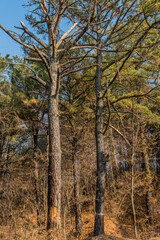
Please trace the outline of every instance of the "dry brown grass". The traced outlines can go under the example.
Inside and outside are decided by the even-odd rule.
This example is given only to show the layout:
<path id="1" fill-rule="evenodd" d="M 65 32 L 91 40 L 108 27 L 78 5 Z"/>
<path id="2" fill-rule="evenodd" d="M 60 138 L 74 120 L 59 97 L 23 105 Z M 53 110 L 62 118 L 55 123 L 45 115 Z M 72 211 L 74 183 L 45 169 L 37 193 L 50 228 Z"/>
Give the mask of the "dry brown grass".
<path id="1" fill-rule="evenodd" d="M 65 231 L 55 233 L 51 232 L 47 233 L 45 227 L 37 227 L 36 220 L 36 214 L 29 214 L 25 217 L 20 217 L 16 219 L 16 223 L 9 226 L 0 226 L 0 239 L 5 240 L 54 240 L 91 240 L 135 240 L 134 235 L 134 230 L 132 226 L 128 225 L 124 225 L 120 226 L 118 222 L 114 218 L 110 218 L 105 215 L 105 236 L 95 237 L 93 236 L 94 224 L 94 214 L 88 213 L 86 212 L 82 214 L 82 221 L 83 225 L 82 230 L 82 234 L 79 238 L 74 235 L 74 221 L 72 218 L 72 229 L 69 225 L 70 221 L 66 221 L 66 227 Z M 156 238 L 150 238 L 150 240 L 160 240 L 160 236 Z"/>

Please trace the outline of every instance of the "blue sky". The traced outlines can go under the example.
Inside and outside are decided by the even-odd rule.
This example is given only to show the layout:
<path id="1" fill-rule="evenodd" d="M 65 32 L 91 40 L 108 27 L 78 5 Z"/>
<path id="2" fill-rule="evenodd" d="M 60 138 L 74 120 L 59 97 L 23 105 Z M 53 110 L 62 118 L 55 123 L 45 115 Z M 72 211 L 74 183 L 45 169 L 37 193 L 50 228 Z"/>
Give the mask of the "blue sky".
<path id="1" fill-rule="evenodd" d="M 20 26 L 20 21 L 23 21 L 27 27 L 27 23 L 25 20 L 25 16 L 28 12 L 28 8 L 21 6 L 25 3 L 27 3 L 27 0 L 0 0 L 0 24 L 4 26 L 6 29 L 18 32 L 18 29 L 14 28 L 14 26 Z M 23 51 L 21 50 L 21 46 L 12 39 L 1 29 L 0 30 L 0 55 L 4 57 L 6 54 L 10 54 L 10 56 L 17 55 L 20 57 L 23 57 Z M 63 30 L 63 31 L 67 31 L 71 26 L 64 20 L 62 20 L 62 24 L 61 26 Z M 19 33 L 23 33 L 20 30 Z"/>
<path id="2" fill-rule="evenodd" d="M 22 6 L 23 3 L 28 1 L 24 0 L 0 0 L 0 24 L 4 26 L 6 28 L 10 30 L 16 31 L 17 30 L 13 27 L 16 26 L 20 26 L 19 20 L 25 22 L 25 14 L 27 13 L 27 9 Z M 6 54 L 10 54 L 10 56 L 14 55 L 18 55 L 20 58 L 23 54 L 23 53 L 19 44 L 15 42 L 5 33 L 0 29 L 0 53 L 3 58 Z"/>

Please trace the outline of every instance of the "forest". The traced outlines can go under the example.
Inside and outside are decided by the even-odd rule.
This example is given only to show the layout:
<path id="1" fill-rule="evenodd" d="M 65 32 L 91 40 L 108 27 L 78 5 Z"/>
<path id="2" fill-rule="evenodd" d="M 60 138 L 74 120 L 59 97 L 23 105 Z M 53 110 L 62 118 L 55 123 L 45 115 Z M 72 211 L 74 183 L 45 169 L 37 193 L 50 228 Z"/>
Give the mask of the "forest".
<path id="1" fill-rule="evenodd" d="M 14 41 L 20 45 L 23 51 L 23 57 L 18 55 L 10 56 L 10 52 L 4 57 L 0 56 L 0 213 L 0 239 L 5 240 L 117 240 L 131 239 L 160 240 L 160 235 L 160 88 L 160 1 L 154 0 L 24 0 L 24 6 L 28 11 L 25 17 L 25 23 L 20 21 L 14 32 L 0 24 L 0 29 Z"/>

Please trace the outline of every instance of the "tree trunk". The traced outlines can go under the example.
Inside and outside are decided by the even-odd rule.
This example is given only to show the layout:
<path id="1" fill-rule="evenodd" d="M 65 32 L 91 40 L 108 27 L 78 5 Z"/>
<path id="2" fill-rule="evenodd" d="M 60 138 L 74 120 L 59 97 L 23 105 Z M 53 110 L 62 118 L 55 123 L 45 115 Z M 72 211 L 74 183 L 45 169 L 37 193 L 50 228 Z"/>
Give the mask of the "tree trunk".
<path id="1" fill-rule="evenodd" d="M 105 183 L 105 167 L 104 146 L 103 125 L 103 109 L 102 88 L 101 84 L 102 72 L 101 66 L 102 60 L 102 55 L 100 51 L 97 51 L 97 64 L 98 62 L 96 77 L 95 83 L 96 101 L 96 111 L 95 132 L 96 142 L 97 162 L 97 180 L 96 193 L 96 197 L 95 206 L 96 204 L 95 211 L 96 209 L 95 218 L 95 222 L 94 231 L 95 237 L 99 235 L 104 234 L 104 203 Z"/>
<path id="2" fill-rule="evenodd" d="M 49 156 L 48 177 L 48 209 L 47 226 L 48 231 L 49 229 L 60 228 L 61 224 L 60 218 L 61 212 L 61 156 L 60 135 L 59 117 L 58 106 L 58 68 L 56 63 L 51 66 L 52 76 L 52 80 L 49 87 L 48 111 L 49 136 Z"/>
<path id="3" fill-rule="evenodd" d="M 160 137 L 157 137 L 156 142 L 157 140 L 156 149 L 157 147 L 156 160 L 156 169 L 157 175 L 160 175 Z"/>
<path id="4" fill-rule="evenodd" d="M 74 190 L 75 206 L 75 219 L 76 229 L 76 233 L 77 235 L 81 234 L 81 227 L 82 229 L 81 222 L 81 214 L 80 197 L 79 183 L 79 179 L 78 172 L 79 174 L 78 167 L 78 163 L 76 155 L 76 146 L 77 140 L 74 136 L 72 146 L 73 149 L 72 150 L 72 156 L 73 168 L 74 184 Z"/>
<path id="5" fill-rule="evenodd" d="M 32 130 L 34 131 L 33 134 L 33 159 L 35 167 L 35 182 L 34 180 L 35 186 L 35 192 L 37 207 L 37 225 L 39 226 L 41 225 L 41 221 L 40 206 L 40 197 L 39 180 L 39 165 L 37 160 L 37 156 L 38 142 L 38 129 L 36 128 Z"/>
<path id="6" fill-rule="evenodd" d="M 149 157 L 147 151 L 147 144 L 145 138 L 145 134 L 144 136 L 143 131 L 141 136 L 142 138 L 142 151 L 143 159 L 144 163 L 147 176 L 147 185 L 146 200 L 146 204 L 147 214 L 149 219 L 149 223 L 152 224 L 153 216 L 153 212 L 152 195 L 152 189 L 151 191 L 152 183 L 152 177 L 150 168 Z"/>
<path id="7" fill-rule="evenodd" d="M 134 170 L 135 166 L 134 155 L 135 155 L 134 150 L 134 143 L 133 141 L 132 152 L 131 159 L 132 165 L 131 180 L 131 200 L 133 215 L 134 224 L 134 228 L 135 238 L 138 239 L 137 223 L 136 210 L 135 210 L 134 195 L 134 173 L 135 175 Z"/>

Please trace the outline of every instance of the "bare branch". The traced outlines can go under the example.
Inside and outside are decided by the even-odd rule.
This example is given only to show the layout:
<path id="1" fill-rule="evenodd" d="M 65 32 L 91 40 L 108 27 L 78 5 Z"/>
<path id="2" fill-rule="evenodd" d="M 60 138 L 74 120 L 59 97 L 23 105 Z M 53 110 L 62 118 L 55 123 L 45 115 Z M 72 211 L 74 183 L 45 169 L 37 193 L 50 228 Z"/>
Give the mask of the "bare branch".
<path id="1" fill-rule="evenodd" d="M 47 87 L 47 83 L 40 78 L 39 78 L 37 74 L 35 75 L 26 75 L 26 77 L 29 77 L 37 81 L 42 85 L 45 87 Z"/>
<path id="2" fill-rule="evenodd" d="M 95 12 L 97 1 L 98 0 L 94 0 L 94 6 L 91 18 L 90 19 L 90 20 L 78 35 L 72 42 L 73 43 L 68 44 L 68 47 L 66 47 L 60 56 L 59 59 L 61 59 L 67 51 L 69 51 L 74 45 L 75 47 L 75 45 L 87 31 L 89 28 L 91 24 L 96 16 L 95 17 Z M 101 12 L 100 10 L 100 12 L 99 15 Z"/>
<path id="3" fill-rule="evenodd" d="M 57 43 L 56 46 L 58 48 L 62 42 L 72 31 L 77 25 L 77 23 L 76 23 L 65 33 Z"/>
<path id="4" fill-rule="evenodd" d="M 73 73 L 83 70 L 97 66 L 97 64 L 93 64 L 86 67 L 83 67 L 78 69 L 69 71 L 65 74 L 62 75 L 62 77 L 64 77 L 72 73 Z"/>
<path id="5" fill-rule="evenodd" d="M 46 59 L 38 48 L 39 47 L 37 47 L 34 45 L 33 45 L 35 49 L 35 50 L 38 54 L 40 58 L 41 58 L 45 65 L 47 70 L 50 77 L 51 80 L 52 78 L 52 74 L 50 70 L 50 67 L 47 60 Z"/>
<path id="6" fill-rule="evenodd" d="M 88 53 L 92 50 L 88 50 L 90 51 L 87 51 L 85 55 L 78 58 L 77 59 L 79 60 L 75 61 L 77 60 L 73 60 L 69 62 L 67 63 L 69 63 L 73 62 L 74 63 L 69 66 L 70 69 L 76 65 L 77 64 L 84 60 L 88 55 Z M 62 72 L 62 73 L 66 71 L 68 68 L 65 68 Z M 65 65 L 64 63 L 63 65 Z M 61 66 L 62 66 L 62 65 L 61 64 Z"/>
<path id="7" fill-rule="evenodd" d="M 35 58 L 25 57 L 23 58 L 28 61 L 39 62 L 43 62 L 43 60 L 39 58 Z"/>
<path id="8" fill-rule="evenodd" d="M 125 141 L 130 147 L 130 143 L 129 142 L 123 134 L 116 128 L 110 124 L 109 123 L 109 127 L 116 131 Z"/>
<path id="9" fill-rule="evenodd" d="M 25 43 L 16 38 L 13 34 L 11 34 L 9 30 L 5 29 L 1 24 L 0 27 L 0 28 L 8 34 L 12 39 L 20 44 L 25 47 L 33 51 L 35 51 L 34 48 L 33 48 L 29 45 L 28 45 Z"/>
<path id="10" fill-rule="evenodd" d="M 34 39 L 41 45 L 46 49 L 47 49 L 47 45 L 39 38 L 33 34 L 33 33 L 28 30 L 28 29 L 22 21 L 20 21 L 20 22 L 22 26 L 24 31 L 30 36 Z"/>

